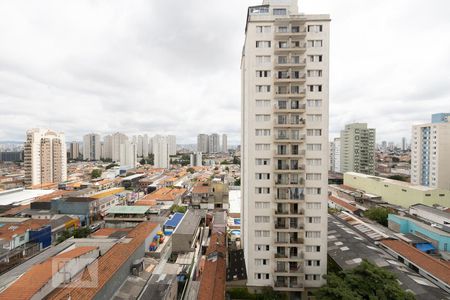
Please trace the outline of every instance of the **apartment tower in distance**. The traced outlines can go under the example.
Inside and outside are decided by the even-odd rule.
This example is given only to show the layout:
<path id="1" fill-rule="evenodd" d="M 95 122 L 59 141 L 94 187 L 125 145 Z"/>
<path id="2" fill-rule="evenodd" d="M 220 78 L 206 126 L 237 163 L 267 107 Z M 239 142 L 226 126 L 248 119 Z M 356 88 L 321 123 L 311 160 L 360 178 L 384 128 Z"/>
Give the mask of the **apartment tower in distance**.
<path id="1" fill-rule="evenodd" d="M 291 292 L 293 296 L 299 296 L 309 289 L 322 286 L 326 281 L 323 276 L 327 271 L 327 185 L 328 157 L 329 39 L 329 15 L 308 15 L 298 13 L 297 0 L 264 0 L 262 5 L 249 7 L 245 31 L 246 35 L 241 63 L 242 81 L 242 128 L 241 132 L 242 178 L 242 213 L 241 234 L 246 262 L 248 279 L 247 285 L 253 287 L 272 286 L 274 290 Z"/>
<path id="2" fill-rule="evenodd" d="M 96 160 L 100 160 L 101 156 L 101 139 L 99 134 L 96 134 L 92 133 L 90 134 L 84 135 L 83 140 L 83 159 L 91 161 Z"/>
<path id="3" fill-rule="evenodd" d="M 58 183 L 67 180 L 67 158 L 65 138 L 64 133 L 60 133 L 46 129 L 32 129 L 27 131 L 27 138 L 24 147 L 25 184 L 30 185 L 36 185 L 48 183 Z"/>
<path id="4" fill-rule="evenodd" d="M 432 114 L 432 122 L 427 124 L 415 125 L 412 130 L 411 151 L 411 182 L 415 184 L 450 190 L 450 113 Z"/>
<path id="5" fill-rule="evenodd" d="M 222 152 L 224 153 L 228 153 L 228 147 L 227 136 L 226 134 L 222 134 Z"/>
<path id="6" fill-rule="evenodd" d="M 354 123 L 346 125 L 344 130 L 341 131 L 340 138 L 340 170 L 342 173 L 349 172 L 355 172 L 370 175 L 375 175 L 375 129 L 367 128 L 367 123 Z"/>
<path id="7" fill-rule="evenodd" d="M 207 134 L 199 134 L 197 138 L 197 151 L 200 152 L 204 153 L 208 153 L 209 147 L 209 138 Z"/>

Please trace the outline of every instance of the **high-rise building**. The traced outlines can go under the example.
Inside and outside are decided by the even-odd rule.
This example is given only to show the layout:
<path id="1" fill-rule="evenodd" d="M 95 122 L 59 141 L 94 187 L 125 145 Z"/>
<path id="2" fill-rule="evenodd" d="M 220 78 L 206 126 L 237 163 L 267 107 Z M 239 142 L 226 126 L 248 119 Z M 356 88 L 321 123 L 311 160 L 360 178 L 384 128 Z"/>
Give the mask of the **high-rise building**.
<path id="1" fill-rule="evenodd" d="M 83 140 L 83 159 L 86 160 L 100 160 L 101 154 L 101 146 L 100 135 L 92 133 L 90 134 L 84 135 Z"/>
<path id="2" fill-rule="evenodd" d="M 124 134 L 117 132 L 112 135 L 111 145 L 112 153 L 111 157 L 113 161 L 120 161 L 120 145 L 129 140 L 127 136 Z"/>
<path id="3" fill-rule="evenodd" d="M 222 134 L 222 152 L 224 153 L 228 153 L 227 135 L 226 134 Z"/>
<path id="4" fill-rule="evenodd" d="M 386 151 L 387 149 L 387 141 L 382 141 L 381 146 L 381 150 Z"/>
<path id="5" fill-rule="evenodd" d="M 175 155 L 177 154 L 177 150 L 176 137 L 175 135 L 168 135 L 167 137 L 168 141 L 169 155 Z"/>
<path id="6" fill-rule="evenodd" d="M 120 157 L 119 161 L 121 166 L 127 166 L 133 168 L 135 168 L 137 163 L 137 145 L 134 143 L 127 140 L 124 141 L 124 142 L 120 144 L 119 149 L 120 147 Z"/>
<path id="7" fill-rule="evenodd" d="M 340 138 L 341 147 L 340 148 L 340 168 L 342 173 L 349 172 L 356 172 L 371 175 L 375 175 L 375 129 L 371 128 L 367 128 L 367 123 L 353 123 L 345 126 L 345 129 L 341 131 Z"/>
<path id="8" fill-rule="evenodd" d="M 100 158 L 105 159 L 112 159 L 112 136 L 110 135 L 108 135 L 104 137 L 103 142 L 102 157 Z"/>
<path id="9" fill-rule="evenodd" d="M 69 144 L 69 155 L 70 159 L 79 159 L 80 157 L 81 152 L 80 149 L 80 145 L 79 143 L 74 141 Z"/>
<path id="10" fill-rule="evenodd" d="M 208 152 L 211 153 L 216 153 L 220 152 L 220 138 L 219 134 L 215 133 L 212 134 L 208 136 Z"/>
<path id="11" fill-rule="evenodd" d="M 242 180 L 241 235 L 247 270 L 247 285 L 254 287 L 272 286 L 274 290 L 301 293 L 309 288 L 322 286 L 326 281 L 323 276 L 327 271 L 327 195 L 328 153 L 329 43 L 329 15 L 314 15 L 298 14 L 297 0 L 264 0 L 263 5 L 249 7 L 246 26 L 246 36 L 241 63 L 242 82 L 241 153 Z"/>
<path id="12" fill-rule="evenodd" d="M 209 144 L 208 146 L 209 140 L 209 138 L 207 134 L 199 134 L 197 140 L 197 151 L 200 152 L 204 153 L 208 153 L 209 149 Z"/>
<path id="13" fill-rule="evenodd" d="M 169 150 L 168 137 L 164 136 L 156 135 L 156 136 L 152 138 L 153 149 L 154 155 L 154 166 L 157 168 L 163 168 L 168 169 L 169 167 Z"/>
<path id="14" fill-rule="evenodd" d="M 29 185 L 35 185 L 47 183 L 58 183 L 67 180 L 67 157 L 65 139 L 64 133 L 60 132 L 59 133 L 48 129 L 32 129 L 27 131 L 27 139 L 24 146 L 24 148 L 25 183 Z"/>
<path id="15" fill-rule="evenodd" d="M 137 156 L 139 157 L 143 157 L 143 137 L 144 136 L 140 135 L 138 136 L 137 137 Z"/>
<path id="16" fill-rule="evenodd" d="M 144 134 L 143 139 L 143 157 L 148 157 L 149 155 L 149 139 L 147 134 Z"/>
<path id="17" fill-rule="evenodd" d="M 402 137 L 402 151 L 406 151 L 407 149 L 407 144 L 406 137 Z"/>
<path id="18" fill-rule="evenodd" d="M 415 125 L 412 130 L 411 151 L 411 182 L 415 184 L 450 190 L 450 118 L 450 114 L 441 113 L 432 115 L 432 122 L 427 124 Z"/>
<path id="19" fill-rule="evenodd" d="M 202 153 L 200 152 L 195 152 L 191 154 L 190 155 L 190 165 L 193 167 L 202 166 Z"/>
<path id="20" fill-rule="evenodd" d="M 340 138 L 334 138 L 333 142 L 330 143 L 330 168 L 329 168 L 331 171 L 340 173 L 340 149 L 341 147 Z"/>

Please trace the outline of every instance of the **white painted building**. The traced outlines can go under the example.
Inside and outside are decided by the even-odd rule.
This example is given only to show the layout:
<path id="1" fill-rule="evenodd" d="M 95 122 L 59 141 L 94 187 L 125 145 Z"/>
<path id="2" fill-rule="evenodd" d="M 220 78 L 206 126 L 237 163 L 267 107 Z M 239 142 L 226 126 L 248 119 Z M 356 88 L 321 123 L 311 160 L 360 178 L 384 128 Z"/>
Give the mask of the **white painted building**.
<path id="1" fill-rule="evenodd" d="M 124 143 L 125 141 L 129 141 L 128 137 L 124 134 L 117 132 L 112 135 L 112 139 L 111 144 L 112 153 L 111 157 L 113 161 L 120 161 L 120 145 Z"/>
<path id="2" fill-rule="evenodd" d="M 169 155 L 175 155 L 177 154 L 177 150 L 176 137 L 175 135 L 168 135 L 167 137 L 168 143 Z"/>
<path id="3" fill-rule="evenodd" d="M 121 144 L 120 145 L 120 157 L 119 161 L 121 166 L 126 166 L 131 168 L 135 168 L 137 163 L 137 145 L 134 143 L 127 140 L 126 140 Z"/>
<path id="4" fill-rule="evenodd" d="M 208 153 L 209 149 L 208 142 L 209 144 L 209 138 L 207 134 L 199 134 L 197 138 L 197 151 L 200 152 L 204 153 Z"/>
<path id="5" fill-rule="evenodd" d="M 413 126 L 412 132 L 411 149 L 411 183 L 416 184 L 450 190 L 450 114 L 441 113 L 432 115 L 432 123 L 417 125 Z"/>
<path id="6" fill-rule="evenodd" d="M 211 153 L 216 153 L 220 152 L 220 138 L 219 134 L 215 133 L 212 134 L 208 136 L 208 152 Z"/>
<path id="7" fill-rule="evenodd" d="M 99 134 L 89 133 L 91 134 L 84 135 L 83 138 L 83 159 L 86 160 L 90 161 L 95 160 L 100 160 L 101 154 L 101 139 Z"/>
<path id="8" fill-rule="evenodd" d="M 222 152 L 224 153 L 228 153 L 228 149 L 227 136 L 226 134 L 222 134 Z"/>
<path id="9" fill-rule="evenodd" d="M 241 64 L 242 80 L 241 173 L 242 209 L 241 234 L 247 269 L 247 286 L 258 287 L 270 286 L 279 291 L 301 293 L 311 287 L 319 287 L 326 283 L 324 276 L 327 272 L 327 178 L 329 157 L 328 153 L 329 45 L 329 15 L 310 15 L 298 13 L 297 0 L 264 0 L 262 5 L 249 7 L 246 25 L 246 35 Z"/>
<path id="10" fill-rule="evenodd" d="M 24 147 L 25 183 L 28 185 L 35 185 L 47 183 L 59 183 L 67 180 L 67 153 L 64 133 L 60 132 L 56 132 L 48 129 L 32 129 L 27 131 L 27 137 Z"/>
<path id="11" fill-rule="evenodd" d="M 193 167 L 202 166 L 202 153 L 200 152 L 195 152 L 190 155 L 190 165 Z"/>
<path id="12" fill-rule="evenodd" d="M 169 150 L 168 137 L 164 136 L 156 135 L 156 136 L 152 138 L 153 149 L 154 157 L 154 166 L 157 168 L 163 168 L 168 169 L 170 160 L 169 154 Z"/>

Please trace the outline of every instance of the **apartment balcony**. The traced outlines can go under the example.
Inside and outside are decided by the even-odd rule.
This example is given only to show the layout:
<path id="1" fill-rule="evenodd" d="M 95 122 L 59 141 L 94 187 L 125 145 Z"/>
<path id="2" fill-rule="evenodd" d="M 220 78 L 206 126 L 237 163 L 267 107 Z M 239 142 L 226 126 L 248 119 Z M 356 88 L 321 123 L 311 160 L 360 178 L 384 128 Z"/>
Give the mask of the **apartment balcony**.
<path id="1" fill-rule="evenodd" d="M 292 90 L 286 89 L 277 89 L 279 90 L 275 90 L 275 97 L 287 98 L 294 97 L 303 97 L 305 94 L 305 89 Z"/>
<path id="2" fill-rule="evenodd" d="M 289 38 L 290 37 L 299 38 L 297 37 L 302 37 L 306 36 L 307 32 L 305 27 L 299 27 L 297 30 L 297 28 L 293 30 L 294 29 L 289 29 L 285 31 L 275 31 L 274 34 L 274 38 L 277 40 L 284 40 Z"/>
<path id="3" fill-rule="evenodd" d="M 274 157 L 287 158 L 293 157 L 296 158 L 305 156 L 306 151 L 305 150 L 291 151 L 279 151 L 275 150 L 274 153 Z"/>
<path id="4" fill-rule="evenodd" d="M 275 215 L 287 215 L 289 214 L 289 210 L 281 209 L 283 210 L 275 209 Z"/>
<path id="5" fill-rule="evenodd" d="M 279 112 L 284 113 L 290 113 L 288 112 L 299 113 L 304 112 L 306 108 L 306 104 L 292 105 L 283 106 L 276 104 L 274 106 L 274 111 L 275 113 Z"/>
<path id="6" fill-rule="evenodd" d="M 305 200 L 304 194 L 299 194 L 301 195 L 296 195 L 290 196 L 280 195 L 276 196 L 274 200 L 275 200 L 276 203 L 300 203 L 300 202 Z"/>
<path id="7" fill-rule="evenodd" d="M 292 244 L 304 244 L 304 239 L 302 238 L 290 238 L 289 243 Z"/>
<path id="8" fill-rule="evenodd" d="M 299 119 L 283 120 L 275 119 L 274 122 L 274 127 L 285 128 L 303 128 L 305 125 L 305 120 L 303 119 Z"/>
<path id="9" fill-rule="evenodd" d="M 292 135 L 276 134 L 274 137 L 274 142 L 277 143 L 297 143 L 304 142 L 305 136 L 304 134 L 296 135 Z"/>
<path id="10" fill-rule="evenodd" d="M 299 42 L 301 43 L 286 45 L 288 46 L 283 46 L 275 45 L 274 50 L 275 54 L 280 54 L 287 53 L 285 54 L 292 53 L 304 53 L 306 50 L 306 43 Z"/>
<path id="11" fill-rule="evenodd" d="M 287 59 L 285 60 L 276 60 L 274 65 L 275 69 L 279 69 L 291 67 L 305 67 L 306 61 L 305 59 Z"/>
<path id="12" fill-rule="evenodd" d="M 303 282 L 300 282 L 300 280 L 288 280 L 289 277 L 284 277 L 287 279 L 285 280 L 276 280 L 275 278 L 274 285 L 274 290 L 277 291 L 303 291 L 304 289 Z M 280 275 L 276 277 L 280 278 Z"/>

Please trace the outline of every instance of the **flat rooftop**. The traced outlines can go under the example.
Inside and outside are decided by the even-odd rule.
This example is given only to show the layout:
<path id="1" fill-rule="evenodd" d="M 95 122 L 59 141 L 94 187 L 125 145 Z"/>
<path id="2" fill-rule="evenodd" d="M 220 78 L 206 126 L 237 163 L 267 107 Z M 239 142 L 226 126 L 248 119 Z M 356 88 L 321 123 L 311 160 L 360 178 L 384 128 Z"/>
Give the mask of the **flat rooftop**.
<path id="1" fill-rule="evenodd" d="M 151 208 L 148 206 L 125 206 L 121 205 L 119 206 L 114 206 L 110 208 L 107 212 L 109 214 L 144 214 Z"/>
<path id="2" fill-rule="evenodd" d="M 396 275 L 402 289 L 413 292 L 418 300 L 441 299 L 449 299 L 450 295 L 420 275 L 399 262 L 393 257 L 364 236 L 355 231 L 350 225 L 333 216 L 328 215 L 328 254 L 343 270 L 351 269 L 360 264 L 363 259 L 366 259 L 379 267 L 382 267 Z"/>
<path id="3" fill-rule="evenodd" d="M 54 192 L 54 190 L 29 189 L 16 189 L 18 190 L 11 191 L 7 190 L 7 191 L 0 192 L 0 205 L 4 205 L 17 204 L 19 205 L 28 204 L 33 200 L 38 197 L 50 194 Z"/>
<path id="4" fill-rule="evenodd" d="M 347 172 L 348 175 L 353 176 L 365 178 L 384 183 L 389 184 L 400 186 L 407 188 L 413 189 L 425 192 L 428 191 L 432 191 L 437 190 L 436 188 L 432 188 L 425 186 L 412 184 L 408 182 L 401 181 L 370 175 L 360 173 L 352 172 Z"/>
<path id="5" fill-rule="evenodd" d="M 416 204 L 409 207 L 412 208 L 422 210 L 439 216 L 445 218 L 450 219 L 450 213 L 446 211 L 438 209 L 422 204 Z"/>

